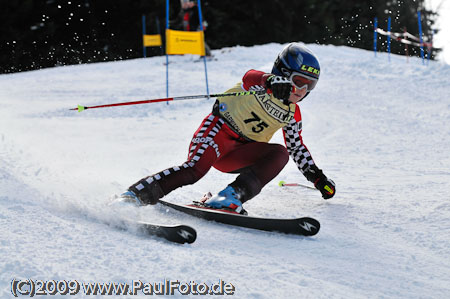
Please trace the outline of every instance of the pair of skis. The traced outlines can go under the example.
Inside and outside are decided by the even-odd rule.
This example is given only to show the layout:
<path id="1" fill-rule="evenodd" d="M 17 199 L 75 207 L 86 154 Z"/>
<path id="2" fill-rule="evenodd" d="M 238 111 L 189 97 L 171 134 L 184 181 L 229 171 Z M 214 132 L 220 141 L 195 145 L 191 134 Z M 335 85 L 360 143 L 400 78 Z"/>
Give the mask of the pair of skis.
<path id="1" fill-rule="evenodd" d="M 320 229 L 320 223 L 315 219 L 308 217 L 286 219 L 274 218 L 254 217 L 235 213 L 223 210 L 219 210 L 205 207 L 198 203 L 189 205 L 176 204 L 162 200 L 158 201 L 164 205 L 184 213 L 207 220 L 242 227 L 260 230 L 305 236 L 312 236 L 318 233 Z M 138 222 L 139 229 L 147 234 L 164 238 L 169 241 L 182 244 L 185 243 L 193 243 L 196 239 L 196 230 L 190 226 L 184 225 L 162 225 L 143 222 Z"/>

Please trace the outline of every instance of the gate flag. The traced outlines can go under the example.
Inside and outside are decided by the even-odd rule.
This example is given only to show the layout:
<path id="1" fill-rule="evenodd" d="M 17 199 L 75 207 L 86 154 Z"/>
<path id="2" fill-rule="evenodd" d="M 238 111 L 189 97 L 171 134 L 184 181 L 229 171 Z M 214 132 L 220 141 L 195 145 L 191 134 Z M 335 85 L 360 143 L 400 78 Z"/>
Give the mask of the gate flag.
<path id="1" fill-rule="evenodd" d="M 180 31 L 176 30 L 166 29 L 166 53 L 170 55 L 189 54 L 204 56 L 205 54 L 204 35 L 203 31 L 198 31 L 194 32 L 190 31 Z"/>
<path id="2" fill-rule="evenodd" d="M 146 47 L 158 46 L 162 46 L 162 44 L 161 35 L 157 34 L 155 35 L 143 35 L 143 46 Z"/>

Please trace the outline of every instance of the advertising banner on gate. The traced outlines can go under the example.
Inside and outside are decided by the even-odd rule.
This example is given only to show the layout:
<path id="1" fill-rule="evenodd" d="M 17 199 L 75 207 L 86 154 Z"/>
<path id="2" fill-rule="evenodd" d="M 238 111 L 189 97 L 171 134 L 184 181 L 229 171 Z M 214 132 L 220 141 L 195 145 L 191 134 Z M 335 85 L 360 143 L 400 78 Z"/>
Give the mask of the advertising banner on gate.
<path id="1" fill-rule="evenodd" d="M 143 35 L 143 46 L 145 47 L 162 46 L 162 44 L 161 35 L 157 34 L 155 35 Z"/>
<path id="2" fill-rule="evenodd" d="M 176 30 L 166 29 L 166 41 L 167 39 L 166 48 L 166 53 L 170 55 L 191 54 L 203 56 L 205 55 L 204 35 L 202 31 L 194 31 L 196 32 L 188 31 L 180 31 Z"/>

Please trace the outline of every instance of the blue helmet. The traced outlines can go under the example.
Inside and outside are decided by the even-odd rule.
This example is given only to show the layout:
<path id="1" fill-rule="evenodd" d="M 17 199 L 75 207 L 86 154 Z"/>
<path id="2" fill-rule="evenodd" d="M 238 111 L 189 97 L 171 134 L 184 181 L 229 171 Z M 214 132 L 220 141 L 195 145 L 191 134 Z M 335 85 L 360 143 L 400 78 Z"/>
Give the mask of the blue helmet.
<path id="1" fill-rule="evenodd" d="M 306 47 L 299 43 L 290 43 L 281 51 L 276 60 L 274 64 L 272 69 L 272 73 L 276 75 L 287 77 L 289 78 L 294 72 L 299 73 L 311 78 L 316 81 L 319 79 L 320 71 L 320 65 L 318 60 L 316 56 Z"/>

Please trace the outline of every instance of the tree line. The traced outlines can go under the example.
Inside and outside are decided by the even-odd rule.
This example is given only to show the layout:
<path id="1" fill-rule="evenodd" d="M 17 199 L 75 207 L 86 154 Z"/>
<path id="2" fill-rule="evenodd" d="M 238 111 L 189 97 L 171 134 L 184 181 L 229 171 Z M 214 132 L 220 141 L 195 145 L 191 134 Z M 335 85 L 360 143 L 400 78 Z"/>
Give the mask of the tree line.
<path id="1" fill-rule="evenodd" d="M 0 0 L 0 53 L 0 73 L 10 73 L 63 65 L 118 60 L 142 57 L 142 15 L 146 16 L 147 21 L 146 30 L 149 35 L 158 33 L 157 21 L 162 34 L 166 23 L 166 0 L 24 0 L 18 1 Z M 424 37 L 431 40 L 437 13 L 425 8 L 425 0 L 350 0 L 346 1 L 328 0 L 260 0 L 256 1 L 230 0 L 203 0 L 202 4 L 203 18 L 208 23 L 205 33 L 206 41 L 213 50 L 237 45 L 248 46 L 273 42 L 284 43 L 292 41 L 300 41 L 308 43 L 343 45 L 365 49 L 373 49 L 373 19 L 377 17 L 379 27 L 387 31 L 387 18 L 391 16 L 393 32 L 401 32 L 405 29 L 418 37 L 417 10 L 421 11 Z M 170 0 L 169 26 L 174 29 L 181 28 L 183 13 L 179 0 Z M 391 53 L 405 54 L 404 45 L 397 42 L 391 42 Z M 378 51 L 386 51 L 386 37 L 379 35 Z M 147 56 L 161 55 L 161 48 L 147 48 Z M 409 47 L 409 55 L 419 55 L 419 47 Z"/>

